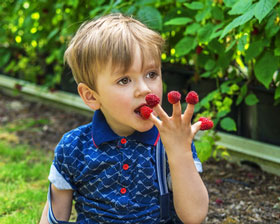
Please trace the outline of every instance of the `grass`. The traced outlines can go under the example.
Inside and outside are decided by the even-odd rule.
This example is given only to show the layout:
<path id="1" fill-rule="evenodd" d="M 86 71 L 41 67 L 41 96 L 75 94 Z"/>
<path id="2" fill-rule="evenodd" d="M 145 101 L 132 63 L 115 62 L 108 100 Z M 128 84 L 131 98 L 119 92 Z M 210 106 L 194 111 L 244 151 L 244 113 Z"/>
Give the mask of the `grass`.
<path id="1" fill-rule="evenodd" d="M 12 144 L 4 140 L 0 140 L 0 209 L 0 224 L 10 224 L 14 223 L 29 224 L 38 223 L 40 219 L 42 211 L 46 201 L 48 185 L 48 175 L 51 162 L 53 156 L 51 152 L 47 152 L 43 150 L 34 149 L 27 145 Z"/>

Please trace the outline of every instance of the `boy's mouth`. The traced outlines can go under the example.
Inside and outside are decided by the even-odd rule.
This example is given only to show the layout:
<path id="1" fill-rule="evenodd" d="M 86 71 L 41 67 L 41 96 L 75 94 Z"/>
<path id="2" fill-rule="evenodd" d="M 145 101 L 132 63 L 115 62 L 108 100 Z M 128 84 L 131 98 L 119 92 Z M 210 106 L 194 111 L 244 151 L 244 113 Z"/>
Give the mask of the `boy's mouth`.
<path id="1" fill-rule="evenodd" d="M 146 104 L 142 104 L 141 106 L 137 107 L 134 111 L 137 115 L 141 116 L 140 111 L 141 107 L 145 106 L 149 106 Z"/>

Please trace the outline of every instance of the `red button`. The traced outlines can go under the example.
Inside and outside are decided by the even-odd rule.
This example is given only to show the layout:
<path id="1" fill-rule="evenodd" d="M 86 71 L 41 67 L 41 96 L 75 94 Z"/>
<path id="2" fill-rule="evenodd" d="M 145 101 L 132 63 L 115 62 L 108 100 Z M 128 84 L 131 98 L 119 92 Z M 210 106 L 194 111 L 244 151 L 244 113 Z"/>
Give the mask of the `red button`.
<path id="1" fill-rule="evenodd" d="M 122 193 L 120 194 L 125 194 L 126 192 L 126 188 L 121 188 L 120 192 Z"/>
<path id="2" fill-rule="evenodd" d="M 124 170 L 128 170 L 129 169 L 129 165 L 128 164 L 124 164 L 123 167 Z"/>
<path id="3" fill-rule="evenodd" d="M 121 143 L 124 144 L 128 141 L 124 138 L 122 140 L 121 138 Z"/>

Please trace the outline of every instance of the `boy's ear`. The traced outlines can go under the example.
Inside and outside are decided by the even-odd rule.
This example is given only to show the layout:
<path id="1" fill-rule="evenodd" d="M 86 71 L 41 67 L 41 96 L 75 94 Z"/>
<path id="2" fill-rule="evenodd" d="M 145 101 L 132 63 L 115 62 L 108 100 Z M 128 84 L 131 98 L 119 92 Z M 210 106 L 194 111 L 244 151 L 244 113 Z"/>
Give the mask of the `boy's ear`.
<path id="1" fill-rule="evenodd" d="M 87 85 L 83 83 L 79 83 L 77 88 L 80 96 L 86 105 L 90 107 L 91 109 L 96 110 L 100 109 L 100 103 L 98 99 L 98 93 L 88 87 Z"/>

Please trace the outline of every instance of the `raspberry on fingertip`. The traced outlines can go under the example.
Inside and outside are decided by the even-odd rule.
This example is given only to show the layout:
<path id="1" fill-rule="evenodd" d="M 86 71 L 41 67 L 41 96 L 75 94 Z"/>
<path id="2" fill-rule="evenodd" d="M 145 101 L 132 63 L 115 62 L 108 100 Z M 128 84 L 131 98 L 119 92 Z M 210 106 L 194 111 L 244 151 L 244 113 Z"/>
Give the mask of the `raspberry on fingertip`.
<path id="1" fill-rule="evenodd" d="M 147 106 L 142 106 L 140 109 L 140 114 L 143 119 L 147 120 L 150 116 L 150 115 L 153 111 L 154 110 Z"/>
<path id="2" fill-rule="evenodd" d="M 185 99 L 188 104 L 192 104 L 194 105 L 198 103 L 199 102 L 199 98 L 198 94 L 194 91 L 190 91 L 187 95 Z"/>
<path id="3" fill-rule="evenodd" d="M 199 120 L 200 121 L 202 122 L 200 128 L 200 130 L 208 130 L 212 128 L 213 128 L 214 125 L 212 120 L 209 119 L 205 117 L 200 117 Z"/>
<path id="4" fill-rule="evenodd" d="M 181 100 L 181 94 L 177 91 L 170 91 L 168 94 L 168 99 L 169 103 L 174 104 L 175 104 Z"/>
<path id="5" fill-rule="evenodd" d="M 146 95 L 145 99 L 149 107 L 151 107 L 151 108 L 156 106 L 160 101 L 160 99 L 157 95 L 153 94 L 149 94 L 147 95 Z"/>

